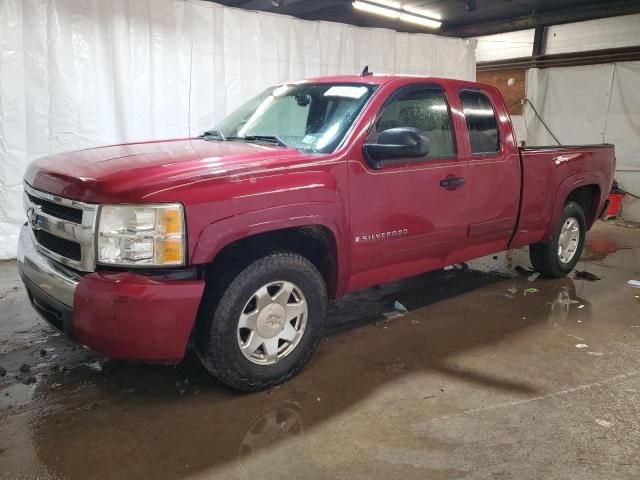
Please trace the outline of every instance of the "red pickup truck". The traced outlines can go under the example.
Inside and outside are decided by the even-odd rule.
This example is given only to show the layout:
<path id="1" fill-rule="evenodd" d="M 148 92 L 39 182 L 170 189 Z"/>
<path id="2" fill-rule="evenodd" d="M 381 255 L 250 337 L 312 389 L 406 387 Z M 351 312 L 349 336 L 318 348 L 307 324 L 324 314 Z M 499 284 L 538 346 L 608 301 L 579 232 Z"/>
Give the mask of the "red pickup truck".
<path id="1" fill-rule="evenodd" d="M 262 389 L 286 380 L 300 370 L 315 349 L 323 330 L 328 298 L 507 249 L 529 245 L 534 269 L 551 278 L 565 275 L 577 264 L 587 231 L 602 212 L 612 181 L 615 163 L 613 145 L 519 148 L 502 98 L 495 88 L 477 83 L 434 78 L 365 75 L 331 77 L 284 84 L 266 90 L 226 117 L 217 127 L 195 138 L 118 145 L 50 156 L 31 163 L 24 177 L 26 224 L 22 229 L 17 262 L 33 306 L 46 320 L 87 347 L 113 358 L 168 363 L 180 362 L 189 346 L 195 349 L 207 369 L 228 386 L 245 391 Z"/>

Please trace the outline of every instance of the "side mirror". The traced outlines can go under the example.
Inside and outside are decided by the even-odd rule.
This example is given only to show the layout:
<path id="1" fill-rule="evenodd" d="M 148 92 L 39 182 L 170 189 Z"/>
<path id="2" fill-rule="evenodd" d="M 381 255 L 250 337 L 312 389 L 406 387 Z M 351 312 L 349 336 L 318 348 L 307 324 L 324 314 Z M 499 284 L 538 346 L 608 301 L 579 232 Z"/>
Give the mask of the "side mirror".
<path id="1" fill-rule="evenodd" d="M 385 163 L 399 159 L 406 158 L 414 158 L 425 157 L 429 151 L 429 143 L 427 138 L 419 129 L 410 127 L 399 127 L 386 130 L 380 133 L 376 143 L 365 143 L 363 148 L 365 157 L 371 166 L 376 169 L 382 168 Z"/>

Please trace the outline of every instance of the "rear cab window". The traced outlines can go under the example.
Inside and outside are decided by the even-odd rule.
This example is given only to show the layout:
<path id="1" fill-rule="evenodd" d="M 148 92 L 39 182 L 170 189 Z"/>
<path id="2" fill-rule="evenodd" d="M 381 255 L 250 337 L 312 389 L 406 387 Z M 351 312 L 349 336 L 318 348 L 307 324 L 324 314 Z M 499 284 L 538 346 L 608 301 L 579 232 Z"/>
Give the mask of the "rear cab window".
<path id="1" fill-rule="evenodd" d="M 500 137 L 494 108 L 488 95 L 480 91 L 472 90 L 462 90 L 459 95 L 463 111 L 466 120 L 472 155 L 489 155 L 494 154 L 500 151 Z"/>
<path id="2" fill-rule="evenodd" d="M 389 129 L 401 127 L 410 127 L 419 129 L 429 141 L 429 152 L 426 157 L 412 160 L 428 160 L 434 158 L 444 158 L 456 156 L 456 145 L 451 118 L 443 89 L 439 85 L 431 84 L 405 86 L 393 93 L 382 108 L 368 139 L 369 142 L 375 142 L 380 133 Z"/>

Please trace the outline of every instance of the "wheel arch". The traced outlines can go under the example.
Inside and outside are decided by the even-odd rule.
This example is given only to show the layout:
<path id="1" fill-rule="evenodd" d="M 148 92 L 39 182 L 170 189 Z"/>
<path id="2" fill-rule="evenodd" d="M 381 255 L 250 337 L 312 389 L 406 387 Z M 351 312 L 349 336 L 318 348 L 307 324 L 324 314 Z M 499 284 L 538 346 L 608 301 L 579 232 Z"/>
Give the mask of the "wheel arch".
<path id="1" fill-rule="evenodd" d="M 213 270 L 225 270 L 232 265 L 238 268 L 274 251 L 287 251 L 298 254 L 306 258 L 318 269 L 326 283 L 328 292 L 331 297 L 335 297 L 338 281 L 338 257 L 336 240 L 334 235 L 330 229 L 323 225 L 314 224 L 308 225 L 272 230 L 241 238 L 226 245 L 221 249 L 211 263 L 209 268 Z"/>
<path id="2" fill-rule="evenodd" d="M 240 265 L 249 263 L 259 257 L 277 250 L 288 251 L 299 254 L 309 259 L 320 272 L 325 280 L 330 297 L 339 296 L 344 290 L 344 279 L 346 275 L 346 262 L 344 249 L 340 248 L 346 226 L 335 223 L 335 206 L 328 204 L 301 204 L 294 206 L 278 207 L 267 212 L 258 211 L 225 219 L 210 225 L 202 234 L 193 257 L 192 263 L 206 265 L 207 278 L 215 278 L 220 273 L 232 268 L 237 270 Z M 281 220 L 265 221 L 265 218 L 277 218 Z M 281 215 L 275 214 L 274 210 L 279 210 Z"/>
<path id="3" fill-rule="evenodd" d="M 553 207 L 552 213 L 546 228 L 542 242 L 548 242 L 552 240 L 556 230 L 558 220 L 565 205 L 570 201 L 574 201 L 580 205 L 585 215 L 585 224 L 586 230 L 589 230 L 596 221 L 599 207 L 602 203 L 602 189 L 596 178 L 583 178 L 570 177 L 560 184 Z"/>

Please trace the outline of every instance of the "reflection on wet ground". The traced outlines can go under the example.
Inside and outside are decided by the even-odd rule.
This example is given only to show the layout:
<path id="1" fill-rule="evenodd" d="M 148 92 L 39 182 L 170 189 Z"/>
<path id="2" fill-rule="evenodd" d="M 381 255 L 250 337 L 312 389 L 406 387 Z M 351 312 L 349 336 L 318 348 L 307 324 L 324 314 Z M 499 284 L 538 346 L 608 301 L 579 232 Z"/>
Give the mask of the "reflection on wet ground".
<path id="1" fill-rule="evenodd" d="M 529 279 L 504 266 L 523 256 L 519 251 L 469 263 L 484 270 L 449 269 L 358 292 L 341 299 L 330 309 L 331 329 L 309 366 L 289 383 L 259 394 L 235 395 L 212 380 L 191 356 L 175 368 L 105 361 L 51 333 L 29 308 L 10 262 L 0 266 L 0 365 L 7 373 L 0 380 L 0 478 L 130 479 L 253 478 L 508 478 L 640 478 L 637 448 L 640 435 L 640 369 L 636 366 L 640 347 L 640 291 L 625 284 L 630 279 L 640 279 L 640 236 L 637 231 L 601 224 L 589 235 L 589 246 L 578 268 L 598 275 L 599 281 L 566 278 L 561 280 Z M 410 312 L 392 319 L 396 300 Z"/>

